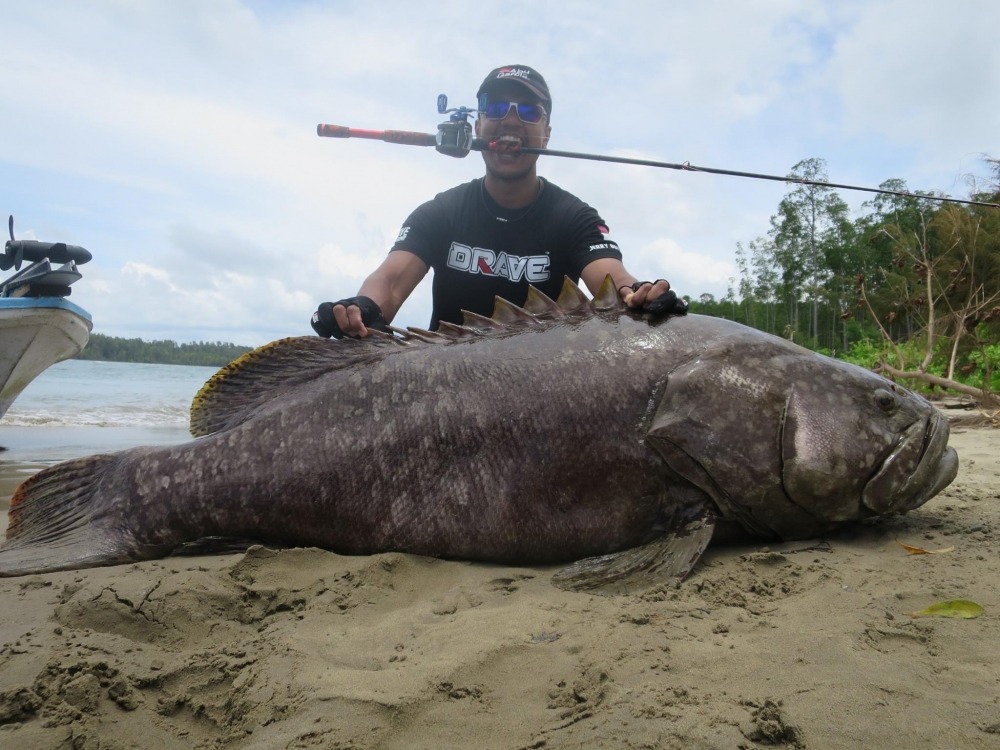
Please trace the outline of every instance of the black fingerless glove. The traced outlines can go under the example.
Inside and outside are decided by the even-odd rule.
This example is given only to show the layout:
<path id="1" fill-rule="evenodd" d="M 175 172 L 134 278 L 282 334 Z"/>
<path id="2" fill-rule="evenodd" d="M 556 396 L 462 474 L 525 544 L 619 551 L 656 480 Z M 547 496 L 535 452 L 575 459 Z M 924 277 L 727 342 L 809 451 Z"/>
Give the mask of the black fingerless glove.
<path id="1" fill-rule="evenodd" d="M 688 303 L 682 298 L 678 297 L 673 290 L 669 290 L 652 301 L 647 301 L 644 306 L 644 310 L 657 317 L 672 315 L 686 315 L 688 311 Z"/>
<path id="2" fill-rule="evenodd" d="M 386 332 L 388 331 L 388 327 L 380 308 L 373 300 L 363 295 L 332 302 L 325 302 L 320 304 L 317 310 L 311 317 L 311 326 L 318 335 L 327 338 L 333 337 L 339 339 L 345 335 L 337 323 L 333 313 L 333 306 L 342 305 L 346 307 L 356 306 L 360 309 L 363 323 L 367 327 Z"/>
<path id="3" fill-rule="evenodd" d="M 682 298 L 678 297 L 672 289 L 667 289 L 669 290 L 653 300 L 647 300 L 643 306 L 643 310 L 656 317 L 661 317 L 669 315 L 686 315 L 688 311 L 688 303 Z M 653 284 L 657 282 L 636 281 L 632 286 L 633 293 L 637 290 L 646 283 Z"/>

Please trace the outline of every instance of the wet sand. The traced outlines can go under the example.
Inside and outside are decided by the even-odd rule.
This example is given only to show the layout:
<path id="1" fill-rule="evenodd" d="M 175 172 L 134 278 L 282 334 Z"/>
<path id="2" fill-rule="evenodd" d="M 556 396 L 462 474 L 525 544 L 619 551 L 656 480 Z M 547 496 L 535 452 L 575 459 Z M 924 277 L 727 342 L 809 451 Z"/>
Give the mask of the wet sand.
<path id="1" fill-rule="evenodd" d="M 918 511 L 820 540 L 776 546 L 712 548 L 687 582 L 638 596 L 607 598 L 562 592 L 548 582 L 552 569 L 491 566 L 392 554 L 350 558 L 314 549 L 252 549 L 246 553 L 170 559 L 111 568 L 0 580 L 0 747 L 37 748 L 732 748 L 1000 748 L 1000 429 L 955 427 L 952 440 L 961 457 L 960 477 L 943 494 Z M 975 600 L 986 609 L 978 619 L 911 618 L 910 613 L 950 598 Z M 954 548 L 937 555 L 908 555 L 898 541 L 932 550 Z"/>

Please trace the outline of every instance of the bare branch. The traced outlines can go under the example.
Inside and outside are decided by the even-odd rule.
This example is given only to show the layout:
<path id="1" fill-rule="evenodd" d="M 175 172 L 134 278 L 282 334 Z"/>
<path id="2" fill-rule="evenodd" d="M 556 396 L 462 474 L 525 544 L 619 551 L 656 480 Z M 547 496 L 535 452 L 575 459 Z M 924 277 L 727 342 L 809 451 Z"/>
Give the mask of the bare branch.
<path id="1" fill-rule="evenodd" d="M 1000 407 L 1000 397 L 984 390 L 963 384 L 948 378 L 944 378 L 920 371 L 907 371 L 901 370 L 881 362 L 875 369 L 881 373 L 896 378 L 917 380 L 972 397 L 980 404 L 984 405 Z"/>

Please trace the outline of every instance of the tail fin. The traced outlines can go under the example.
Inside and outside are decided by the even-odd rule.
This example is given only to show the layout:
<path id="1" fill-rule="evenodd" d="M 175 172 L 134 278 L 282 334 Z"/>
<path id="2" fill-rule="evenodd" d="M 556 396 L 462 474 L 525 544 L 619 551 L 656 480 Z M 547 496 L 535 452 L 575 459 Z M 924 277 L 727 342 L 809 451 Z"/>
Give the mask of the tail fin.
<path id="1" fill-rule="evenodd" d="M 41 471 L 20 485 L 12 498 L 6 542 L 0 548 L 0 577 L 110 565 L 161 555 L 162 551 L 138 545 L 122 524 L 123 516 L 112 500 L 101 498 L 96 492 L 103 477 L 120 464 L 121 455 L 107 454 L 69 461 Z"/>

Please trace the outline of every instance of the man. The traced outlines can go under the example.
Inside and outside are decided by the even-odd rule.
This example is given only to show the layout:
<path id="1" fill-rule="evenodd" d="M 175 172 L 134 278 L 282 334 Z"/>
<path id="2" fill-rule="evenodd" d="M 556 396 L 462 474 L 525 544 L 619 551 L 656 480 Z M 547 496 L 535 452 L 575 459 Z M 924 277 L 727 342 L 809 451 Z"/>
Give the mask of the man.
<path id="1" fill-rule="evenodd" d="M 475 136 L 495 144 L 496 148 L 483 152 L 486 176 L 447 191 L 417 208 L 407 219 L 386 259 L 363 283 L 356 297 L 321 304 L 310 322 L 319 336 L 367 337 L 369 328 L 384 329 L 429 269 L 434 268 L 432 330 L 442 321 L 461 324 L 463 310 L 490 316 L 496 295 L 521 306 L 531 285 L 555 299 L 566 276 L 583 282 L 594 295 L 610 273 L 626 305 L 657 315 L 686 314 L 687 302 L 677 297 L 666 280 L 640 282 L 623 266 L 621 253 L 597 211 L 536 173 L 537 154 L 521 153 L 520 146 L 546 148 L 551 132 L 552 99 L 544 78 L 529 66 L 513 65 L 492 70 L 479 88 L 479 116 L 475 123 Z"/>

